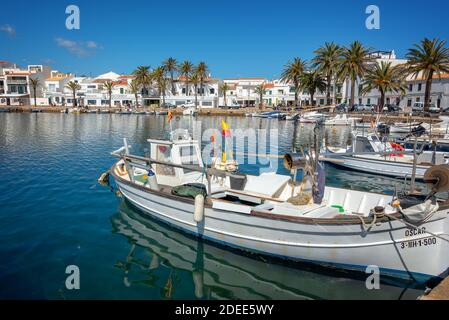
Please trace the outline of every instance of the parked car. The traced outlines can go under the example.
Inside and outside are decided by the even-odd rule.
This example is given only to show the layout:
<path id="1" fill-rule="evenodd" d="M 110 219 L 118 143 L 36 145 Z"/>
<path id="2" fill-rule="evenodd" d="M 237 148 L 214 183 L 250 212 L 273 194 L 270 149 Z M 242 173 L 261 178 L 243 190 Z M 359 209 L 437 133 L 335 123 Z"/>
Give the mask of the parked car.
<path id="1" fill-rule="evenodd" d="M 412 107 L 412 111 L 413 113 L 417 113 L 424 112 L 424 103 L 422 102 L 415 102 L 413 106 Z M 434 104 L 430 104 L 429 111 L 431 113 L 438 113 L 441 111 L 439 107 L 438 107 Z"/>
<path id="2" fill-rule="evenodd" d="M 359 112 L 374 111 L 374 106 L 371 105 L 357 104 L 355 106 L 354 104 L 353 110 Z"/>
<path id="3" fill-rule="evenodd" d="M 399 106 L 392 104 L 386 104 L 383 108 L 383 110 L 382 111 L 390 113 L 398 113 L 402 111 L 402 110 Z"/>
<path id="4" fill-rule="evenodd" d="M 342 104 L 337 105 L 334 110 L 338 112 L 347 112 L 348 110 L 348 105 L 346 103 L 342 103 Z"/>
<path id="5" fill-rule="evenodd" d="M 162 108 L 173 109 L 177 108 L 175 107 L 177 106 L 172 103 L 170 103 L 166 102 L 166 103 L 161 105 Z"/>
<path id="6" fill-rule="evenodd" d="M 188 101 L 184 104 L 180 106 L 183 108 L 193 108 L 195 107 L 195 103 L 191 101 Z"/>

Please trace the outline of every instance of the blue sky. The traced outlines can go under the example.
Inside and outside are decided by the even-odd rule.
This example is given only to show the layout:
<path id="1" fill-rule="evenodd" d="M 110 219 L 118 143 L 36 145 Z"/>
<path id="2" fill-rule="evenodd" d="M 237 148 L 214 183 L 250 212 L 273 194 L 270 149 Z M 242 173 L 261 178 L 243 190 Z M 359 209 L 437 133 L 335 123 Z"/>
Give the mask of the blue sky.
<path id="1" fill-rule="evenodd" d="M 221 78 L 228 77 L 261 76 L 271 78 L 278 76 L 285 62 L 297 56 L 310 60 L 315 49 L 328 40 L 345 45 L 354 40 L 361 40 L 365 45 L 381 50 L 395 49 L 399 57 L 404 56 L 408 48 L 425 37 L 439 37 L 449 41 L 449 27 L 447 20 L 449 1 L 445 0 L 418 1 L 414 0 L 365 0 L 315 1 L 286 0 L 282 1 L 224 0 L 157 1 L 147 0 L 102 0 L 80 1 L 42 0 L 38 1 L 3 1 L 0 13 L 0 60 L 12 61 L 22 65 L 46 63 L 61 71 L 95 75 L 112 70 L 118 73 L 129 73 L 138 65 L 158 66 L 166 57 L 172 56 L 181 61 L 187 59 L 195 63 L 204 60 L 209 66 L 213 75 Z M 78 5 L 81 11 L 81 30 L 66 30 L 65 25 L 65 8 L 71 4 Z M 365 8 L 371 4 L 378 5 L 381 13 L 381 30 L 369 30 L 365 28 Z M 426 16 L 424 5 L 432 7 Z"/>

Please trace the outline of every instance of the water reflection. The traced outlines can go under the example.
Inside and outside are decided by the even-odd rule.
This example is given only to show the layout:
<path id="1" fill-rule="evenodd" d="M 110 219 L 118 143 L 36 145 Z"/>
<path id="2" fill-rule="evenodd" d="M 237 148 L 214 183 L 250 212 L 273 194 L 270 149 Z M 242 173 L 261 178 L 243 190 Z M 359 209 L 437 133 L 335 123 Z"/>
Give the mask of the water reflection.
<path id="1" fill-rule="evenodd" d="M 348 278 L 349 272 L 334 274 L 324 269 L 305 267 L 300 268 L 272 262 L 256 255 L 243 254 L 232 251 L 198 240 L 144 215 L 124 201 L 120 204 L 119 212 L 111 218 L 114 231 L 126 237 L 130 245 L 129 254 L 115 265 L 122 271 L 124 285 L 130 287 L 138 285 L 144 285 L 160 291 L 161 298 L 176 298 L 178 290 L 191 289 L 191 295 L 198 299 L 414 299 L 422 293 L 422 288 L 408 288 L 403 284 L 381 283 L 381 290 L 367 290 L 364 280 Z M 160 268 L 167 268 L 166 279 L 160 279 L 156 272 Z M 180 276 L 182 272 L 187 272 L 188 277 Z"/>

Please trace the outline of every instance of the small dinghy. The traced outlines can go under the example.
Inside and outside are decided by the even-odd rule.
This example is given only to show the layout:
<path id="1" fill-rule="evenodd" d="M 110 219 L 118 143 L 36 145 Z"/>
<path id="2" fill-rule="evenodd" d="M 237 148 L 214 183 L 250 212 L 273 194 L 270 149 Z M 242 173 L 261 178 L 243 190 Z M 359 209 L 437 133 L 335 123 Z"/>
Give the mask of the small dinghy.
<path id="1" fill-rule="evenodd" d="M 396 196 L 357 191 L 326 186 L 323 166 L 312 153 L 301 156 L 288 154 L 285 158 L 285 166 L 295 174 L 298 169 L 304 170 L 303 180 L 298 182 L 290 177 L 273 173 L 265 173 L 257 176 L 232 173 L 204 167 L 199 142 L 173 132 L 170 140 L 159 140 L 149 139 L 151 156 L 145 157 L 130 154 L 126 139 L 123 147 L 111 154 L 121 159 L 110 170 L 118 188 L 125 199 L 146 214 L 193 235 L 227 246 L 261 254 L 337 268 L 365 272 L 367 266 L 376 265 L 384 275 L 424 282 L 445 277 L 449 263 L 449 245 L 447 237 L 449 230 L 449 205 L 435 197 L 435 192 L 449 190 L 449 173 L 447 167 L 435 167 L 426 173 L 427 180 L 432 182 L 433 193 L 424 198 L 406 199 Z"/>

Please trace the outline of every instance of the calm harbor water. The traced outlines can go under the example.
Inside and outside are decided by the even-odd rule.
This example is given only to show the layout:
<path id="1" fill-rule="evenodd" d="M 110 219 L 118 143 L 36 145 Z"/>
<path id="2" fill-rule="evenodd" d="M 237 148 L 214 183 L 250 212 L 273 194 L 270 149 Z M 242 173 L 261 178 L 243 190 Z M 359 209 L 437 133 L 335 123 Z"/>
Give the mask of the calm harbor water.
<path id="1" fill-rule="evenodd" d="M 423 290 L 411 284 L 388 281 L 381 283 L 381 290 L 366 290 L 364 279 L 358 279 L 348 272 L 334 272 L 314 267 L 268 261 L 266 258 L 227 250 L 190 237 L 159 222 L 148 219 L 108 189 L 97 184 L 97 177 L 115 162 L 109 153 L 122 145 L 122 139 L 126 137 L 134 152 L 144 154 L 147 138 L 164 139 L 171 128 L 162 116 L 90 114 L 44 114 L 0 114 L 0 255 L 0 299 L 43 299 L 298 299 L 415 299 Z M 225 118 L 233 129 L 244 128 L 278 129 L 278 144 L 272 147 L 272 152 L 283 154 L 313 141 L 313 127 L 284 121 L 249 118 Z M 327 184 L 358 190 L 391 193 L 399 181 L 386 178 L 344 171 L 329 167 L 327 171 Z M 81 289 L 70 291 L 65 288 L 65 270 L 68 265 L 77 265 L 81 271 Z M 349 138 L 349 130 L 330 129 L 322 132 L 329 143 L 345 145 Z M 201 119 L 201 130 L 220 127 L 221 118 L 205 117 Z M 193 125 L 189 117 L 173 119 L 172 127 L 189 128 Z M 277 162 L 266 165 L 264 170 L 276 168 L 282 173 L 286 173 L 278 159 L 271 159 Z M 243 165 L 241 170 L 252 174 L 260 169 L 254 165 Z"/>

